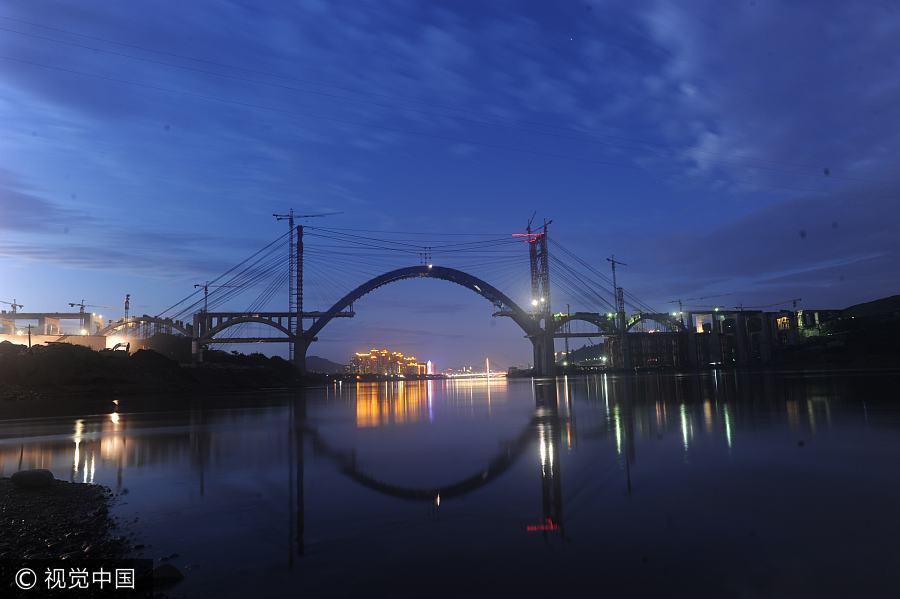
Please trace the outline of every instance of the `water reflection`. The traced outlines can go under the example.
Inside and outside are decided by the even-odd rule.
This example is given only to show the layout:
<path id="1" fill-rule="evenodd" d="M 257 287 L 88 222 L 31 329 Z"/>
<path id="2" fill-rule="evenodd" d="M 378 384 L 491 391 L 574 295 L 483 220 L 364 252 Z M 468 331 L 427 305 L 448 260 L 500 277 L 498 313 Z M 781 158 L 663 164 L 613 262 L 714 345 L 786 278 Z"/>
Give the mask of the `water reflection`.
<path id="1" fill-rule="evenodd" d="M 435 417 L 435 387 L 445 405 L 453 407 L 464 405 L 473 409 L 483 393 L 486 398 L 485 406 L 487 414 L 491 414 L 494 402 L 505 400 L 506 378 L 485 379 L 416 380 L 389 382 L 357 382 L 353 385 L 333 384 L 329 391 L 335 398 L 353 403 L 356 413 L 356 427 L 369 428 L 412 424 L 424 421 L 434 422 Z M 500 397 L 494 397 L 498 390 L 502 392 Z"/>
<path id="2" fill-rule="evenodd" d="M 720 375 L 707 377 L 649 377 L 641 379 L 622 379 L 605 375 L 544 382 L 522 382 L 530 386 L 535 416 L 521 425 L 533 429 L 542 471 L 550 468 L 561 446 L 568 452 L 577 451 L 580 438 L 611 438 L 615 455 L 634 454 L 636 441 L 661 439 L 676 431 L 683 451 L 690 452 L 699 436 L 732 448 L 744 431 L 763 426 L 781 426 L 794 433 L 816 436 L 834 427 L 834 402 L 839 402 L 842 419 L 850 412 L 867 419 L 862 403 L 846 405 L 841 390 L 824 388 L 831 384 L 803 378 L 780 380 L 775 386 L 758 378 L 741 382 L 738 377 Z M 117 409 L 102 417 L 82 417 L 69 420 L 69 435 L 53 434 L 66 425 L 56 420 L 45 425 L 21 420 L 3 422 L 0 428 L 0 471 L 8 473 L 21 468 L 49 468 L 59 472 L 62 463 L 68 464 L 66 479 L 91 482 L 91 465 L 119 470 L 181 461 L 186 454 L 201 480 L 212 454 L 231 458 L 239 449 L 221 445 L 238 431 L 222 424 L 239 424 L 249 419 L 276 420 L 283 407 L 272 407 L 250 415 L 196 408 L 186 412 L 187 418 L 180 429 L 169 427 L 155 435 L 134 434 L 128 425 L 133 416 L 121 415 Z M 353 409 L 355 426 L 360 429 L 436 425 L 442 418 L 480 420 L 496 414 L 496 409 L 509 401 L 509 388 L 519 383 L 499 379 L 490 381 L 411 381 L 395 383 L 360 383 L 330 390 L 328 396 Z M 139 418 L 139 431 L 147 427 L 146 417 Z M 575 424 L 581 420 L 591 428 L 583 431 Z M 598 407 L 605 426 L 596 417 Z"/>
<path id="3" fill-rule="evenodd" d="M 117 405 L 105 414 L 0 421 L 0 476 L 22 468 L 48 468 L 72 482 L 100 482 L 121 491 L 127 487 L 136 510 L 166 503 L 165 518 L 190 526 L 230 527 L 243 520 L 280 538 L 277 553 L 267 545 L 252 547 L 267 558 L 299 569 L 328 538 L 334 544 L 382 521 L 395 523 L 427 513 L 430 523 L 497 505 L 490 515 L 492 534 L 573 543 L 578 538 L 602 538 L 592 521 L 622 498 L 663 510 L 669 498 L 651 496 L 665 479 L 692 476 L 692 486 L 713 485 L 714 475 L 698 479 L 698 464 L 715 464 L 717 476 L 760 455 L 772 455 L 772 463 L 791 468 L 794 454 L 772 453 L 772 449 L 819 439 L 819 447 L 852 431 L 856 448 L 867 448 L 863 430 L 890 431 L 886 447 L 871 447 L 870 459 L 900 449 L 900 436 L 894 434 L 898 422 L 877 398 L 894 383 L 888 379 L 718 374 L 708 376 L 566 377 L 555 380 L 414 381 L 342 385 L 274 399 L 265 405 L 223 410 L 194 403 L 190 409 L 167 412 L 136 412 Z M 216 505 L 203 525 L 179 520 L 179 511 L 195 506 L 203 514 Z M 766 488 L 766 469 L 760 469 L 752 483 Z M 244 556 L 245 547 L 222 540 L 228 550 Z M 408 542 L 427 542 L 411 532 L 402 532 Z M 163 526 L 143 533 L 165 538 Z M 610 469 L 603 479 L 595 477 L 606 463 Z M 708 498 L 695 498 L 710 510 Z M 380 528 L 383 539 L 394 535 Z M 834 443 L 834 453 L 846 446 Z"/>

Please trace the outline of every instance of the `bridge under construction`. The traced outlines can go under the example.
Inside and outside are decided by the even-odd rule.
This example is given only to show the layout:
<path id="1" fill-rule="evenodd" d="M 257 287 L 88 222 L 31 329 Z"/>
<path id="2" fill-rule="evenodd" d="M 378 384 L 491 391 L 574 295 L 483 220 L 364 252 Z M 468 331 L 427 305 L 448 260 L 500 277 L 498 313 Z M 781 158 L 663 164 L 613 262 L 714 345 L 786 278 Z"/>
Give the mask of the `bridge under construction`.
<path id="1" fill-rule="evenodd" d="M 618 285 L 616 267 L 626 265 L 610 256 L 611 277 L 549 237 L 549 222 L 507 236 L 472 234 L 474 239 L 421 241 L 415 232 L 404 234 L 411 238 L 297 224 L 293 212 L 278 217 L 288 222 L 288 231 L 215 279 L 194 285 L 195 291 L 157 315 L 130 315 L 128 294 L 123 318 L 104 321 L 101 315 L 86 311 L 83 299 L 78 312 L 39 313 L 19 311 L 14 299 L 9 310 L 0 311 L 0 339 L 21 343 L 26 335 L 36 343 L 61 342 L 78 343 L 99 349 L 142 340 L 160 334 L 190 338 L 192 361 L 202 362 L 205 349 L 218 344 L 275 343 L 288 345 L 290 358 L 301 372 L 305 372 L 307 352 L 333 320 L 354 318 L 354 305 L 378 289 L 402 281 L 428 279 L 444 281 L 468 289 L 491 303 L 493 316 L 511 320 L 532 346 L 532 372 L 538 376 L 553 376 L 559 363 L 568 360 L 570 339 L 585 338 L 605 344 L 604 367 L 628 371 L 638 368 L 693 369 L 712 366 L 747 366 L 768 364 L 778 352 L 815 332 L 820 325 L 840 314 L 835 310 L 799 310 L 795 305 L 771 312 L 756 308 L 713 306 L 691 308 L 678 299 L 678 311 L 658 311 Z M 568 300 L 565 311 L 552 311 L 551 266 L 558 286 Z M 257 289 L 256 297 L 242 310 L 216 308 L 235 305 L 242 293 Z M 271 311 L 266 306 L 287 287 L 288 309 Z M 60 324 L 72 322 L 77 331 L 64 333 Z M 319 310 L 304 309 L 312 296 Z M 572 299 L 588 309 L 570 310 Z M 557 339 L 563 340 L 566 351 L 556 352 Z M 551 255 L 551 247 L 558 249 L 560 256 Z M 495 278 L 504 285 L 488 282 Z"/>

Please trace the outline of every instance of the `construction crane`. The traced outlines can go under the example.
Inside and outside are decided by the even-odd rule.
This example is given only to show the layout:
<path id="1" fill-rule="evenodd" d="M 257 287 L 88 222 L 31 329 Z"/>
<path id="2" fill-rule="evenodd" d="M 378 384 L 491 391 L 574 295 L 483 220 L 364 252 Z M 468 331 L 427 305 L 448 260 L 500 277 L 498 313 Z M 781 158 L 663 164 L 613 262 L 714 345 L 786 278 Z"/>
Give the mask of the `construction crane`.
<path id="1" fill-rule="evenodd" d="M 625 306 L 624 305 L 624 291 L 620 291 L 620 289 L 617 285 L 616 272 L 616 266 L 627 266 L 626 263 L 616 260 L 614 254 L 605 259 L 610 263 L 612 271 L 612 276 L 614 301 L 613 303 L 619 313 L 624 313 Z"/>
<path id="2" fill-rule="evenodd" d="M 84 298 L 79 302 L 71 302 L 67 304 L 71 307 L 79 307 L 79 312 L 84 313 L 86 307 L 92 307 L 101 308 L 114 309 L 112 307 L 103 305 L 98 305 L 86 304 Z"/>
<path id="3" fill-rule="evenodd" d="M 685 324 L 684 320 L 683 301 L 684 300 L 679 299 L 675 300 L 672 300 L 667 303 L 672 304 L 678 304 L 678 311 L 677 315 L 680 319 L 682 325 Z M 673 312 L 673 317 L 676 316 Z"/>
<path id="4" fill-rule="evenodd" d="M 679 304 L 679 310 L 683 310 L 683 304 L 686 303 L 698 300 L 703 300 L 734 295 L 733 293 L 720 293 L 722 294 L 706 295 L 707 296 L 692 297 L 681 299 L 677 299 L 669 301 L 668 303 L 673 304 Z M 711 306 L 706 306 L 698 305 L 700 307 L 709 307 Z M 691 305 L 695 305 L 697 304 L 688 304 Z"/>
<path id="5" fill-rule="evenodd" d="M 757 309 L 762 308 L 780 306 L 791 302 L 792 310 L 796 311 L 798 303 L 803 299 L 801 298 L 792 298 L 789 299 L 764 305 L 750 306 L 745 308 Z"/>
<path id="6" fill-rule="evenodd" d="M 12 313 L 16 313 L 18 308 L 20 308 L 25 307 L 22 305 L 17 303 L 16 299 L 12 299 L 14 300 L 11 302 L 4 301 L 0 301 L 0 303 L 8 305 L 11 307 L 11 311 Z"/>

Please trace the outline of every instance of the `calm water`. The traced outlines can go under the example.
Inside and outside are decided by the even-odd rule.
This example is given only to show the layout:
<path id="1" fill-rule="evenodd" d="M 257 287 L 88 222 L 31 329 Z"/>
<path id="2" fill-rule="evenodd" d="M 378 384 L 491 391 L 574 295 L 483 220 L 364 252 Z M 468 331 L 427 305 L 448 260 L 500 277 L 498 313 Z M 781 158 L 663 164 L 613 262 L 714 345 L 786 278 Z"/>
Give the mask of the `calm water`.
<path id="1" fill-rule="evenodd" d="M 120 493 L 115 511 L 152 558 L 178 553 L 172 561 L 187 573 L 177 592 L 190 596 L 357 596 L 532 595 L 591 589 L 592 594 L 619 592 L 728 597 L 893 596 L 900 590 L 900 412 L 895 378 L 884 376 L 719 375 L 698 376 L 584 377 L 532 382 L 528 380 L 345 385 L 291 395 L 263 394 L 232 398 L 226 404 L 194 401 L 189 409 L 149 411 L 133 399 L 76 416 L 0 420 L 0 475 L 29 467 L 46 467 L 65 480 L 105 484 Z"/>

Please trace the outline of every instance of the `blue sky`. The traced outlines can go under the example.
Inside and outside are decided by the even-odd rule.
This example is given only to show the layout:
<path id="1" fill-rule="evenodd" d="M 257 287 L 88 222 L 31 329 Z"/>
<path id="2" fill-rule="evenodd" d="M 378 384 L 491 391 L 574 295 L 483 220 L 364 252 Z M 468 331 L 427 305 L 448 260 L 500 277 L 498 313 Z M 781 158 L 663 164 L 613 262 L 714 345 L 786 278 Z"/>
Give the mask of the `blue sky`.
<path id="1" fill-rule="evenodd" d="M 131 292 L 137 312 L 156 313 L 284 231 L 270 214 L 292 207 L 301 212 L 343 211 L 326 219 L 329 227 L 446 233 L 520 231 L 533 212 L 553 220 L 552 237 L 603 270 L 611 253 L 628 263 L 620 282 L 653 306 L 666 310 L 671 299 L 726 294 L 721 302 L 756 306 L 801 296 L 806 306 L 841 306 L 898 292 L 898 141 L 900 117 L 900 5 L 894 2 L 429 2 L 390 0 L 343 2 L 63 2 L 8 0 L 0 10 L 0 300 L 18 299 L 29 310 L 61 310 L 74 300 L 118 307 Z M 499 366 L 528 362 L 530 348 L 512 323 L 492 320 L 490 306 L 469 292 L 442 282 L 418 281 L 385 288 L 358 305 L 356 320 L 330 325 L 310 352 L 338 360 L 370 343 L 381 343 L 449 365 L 491 357 Z M 509 295 L 527 302 L 527 261 L 521 279 L 500 276 Z M 553 308 L 591 309 L 559 292 Z"/>

